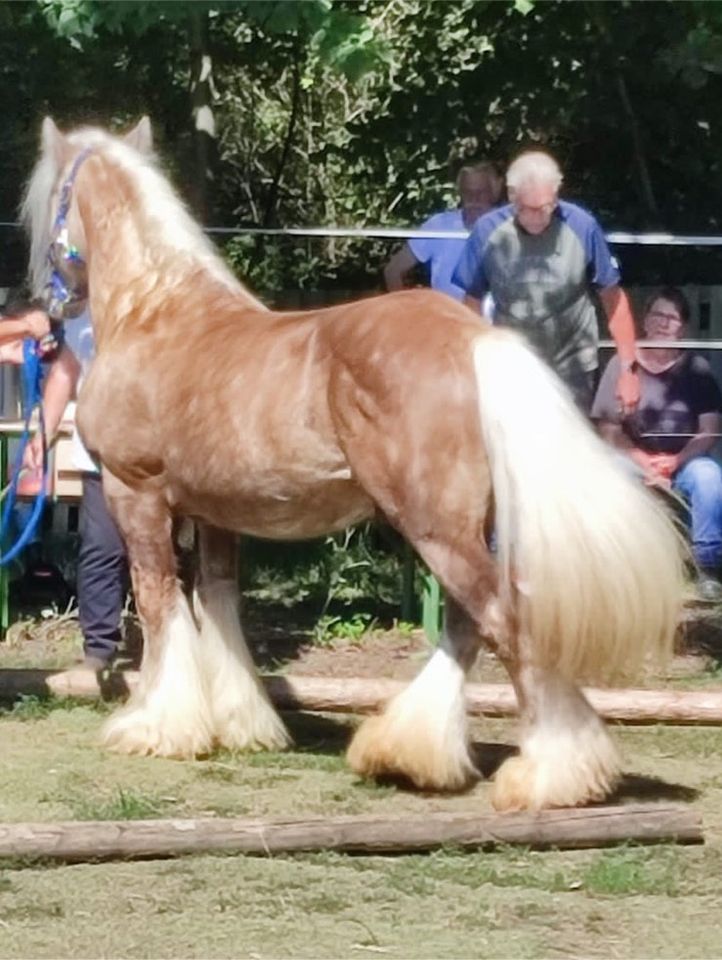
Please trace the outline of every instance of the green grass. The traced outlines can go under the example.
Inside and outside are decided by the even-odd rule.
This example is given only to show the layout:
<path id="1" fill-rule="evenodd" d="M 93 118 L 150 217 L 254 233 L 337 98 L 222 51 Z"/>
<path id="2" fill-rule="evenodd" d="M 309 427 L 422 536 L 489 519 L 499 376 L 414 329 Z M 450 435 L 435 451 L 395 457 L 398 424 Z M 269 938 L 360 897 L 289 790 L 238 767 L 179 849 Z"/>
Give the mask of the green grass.
<path id="1" fill-rule="evenodd" d="M 117 787 L 110 795 L 77 793 L 64 796 L 62 801 L 70 808 L 73 818 L 79 820 L 135 820 L 161 818 L 169 815 L 176 805 L 174 799 L 153 794 L 130 788 Z"/>
<path id="2" fill-rule="evenodd" d="M 647 849 L 621 848 L 600 853 L 582 873 L 580 881 L 582 888 L 590 893 L 617 896 L 653 895 L 673 897 L 680 895 L 682 863 L 677 851 L 673 849 L 663 849 L 652 852 Z"/>
<path id="3" fill-rule="evenodd" d="M 101 714 L 108 714 L 116 705 L 109 704 L 101 700 L 72 697 L 41 697 L 34 695 L 21 695 L 11 704 L 0 708 L 0 716 L 8 715 L 14 719 L 24 721 L 32 721 L 46 719 L 53 711 L 68 711 L 80 708 Z"/>

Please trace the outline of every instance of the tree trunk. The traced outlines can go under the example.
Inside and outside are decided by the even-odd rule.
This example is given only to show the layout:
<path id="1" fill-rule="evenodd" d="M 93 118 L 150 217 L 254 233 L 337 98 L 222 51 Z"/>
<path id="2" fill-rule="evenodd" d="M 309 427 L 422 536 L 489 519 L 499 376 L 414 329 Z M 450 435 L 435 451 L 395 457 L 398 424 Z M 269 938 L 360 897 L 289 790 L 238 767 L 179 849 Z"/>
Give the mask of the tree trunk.
<path id="1" fill-rule="evenodd" d="M 625 75 L 606 21 L 605 15 L 600 4 L 595 1 L 588 5 L 598 29 L 608 68 L 614 80 L 623 114 L 626 119 L 632 145 L 633 163 L 637 176 L 641 196 L 651 221 L 657 227 L 660 223 L 659 208 L 655 196 L 640 125 L 629 91 Z"/>
<path id="2" fill-rule="evenodd" d="M 302 90 L 301 83 L 302 43 L 298 41 L 294 44 L 293 81 L 290 112 L 283 144 L 276 171 L 268 194 L 262 226 L 267 227 L 273 226 L 277 221 L 276 212 L 280 189 L 288 158 L 295 135 L 298 119 L 300 115 Z"/>
<path id="3" fill-rule="evenodd" d="M 208 12 L 200 5 L 191 5 L 189 11 L 190 56 L 191 66 L 190 86 L 192 121 L 193 159 L 193 180 L 191 188 L 191 202 L 196 214 L 206 224 L 209 214 L 209 188 L 213 180 L 213 170 L 217 150 L 217 146 L 213 98 L 214 92 L 212 70 L 212 60 L 208 45 Z"/>

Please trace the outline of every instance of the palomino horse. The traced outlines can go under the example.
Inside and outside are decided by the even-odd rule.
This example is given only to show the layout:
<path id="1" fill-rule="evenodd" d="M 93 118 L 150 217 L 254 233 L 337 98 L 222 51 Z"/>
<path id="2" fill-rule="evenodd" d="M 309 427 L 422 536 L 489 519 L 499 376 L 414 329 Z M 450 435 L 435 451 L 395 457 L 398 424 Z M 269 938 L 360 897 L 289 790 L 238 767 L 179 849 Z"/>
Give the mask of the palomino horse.
<path id="1" fill-rule="evenodd" d="M 139 687 L 105 727 L 105 742 L 119 751 L 183 758 L 206 754 L 217 745 L 250 750 L 284 748 L 289 739 L 254 670 L 238 621 L 236 534 L 282 539 L 316 537 L 380 513 L 410 542 L 439 580 L 448 596 L 443 640 L 415 681 L 358 729 L 347 756 L 358 774 L 404 776 L 423 789 L 461 789 L 473 779 L 463 699 L 464 678 L 484 642 L 505 664 L 518 695 L 521 717 L 520 753 L 498 769 L 493 800 L 502 810 L 579 804 L 607 797 L 619 776 L 618 758 L 607 732 L 576 684 L 633 670 L 647 655 L 670 649 L 683 588 L 683 555 L 676 531 L 655 499 L 617 467 L 556 378 L 515 334 L 482 325 L 465 306 L 435 292 L 407 291 L 311 312 L 271 312 L 237 281 L 183 207 L 151 157 L 150 126 L 146 118 L 125 139 L 88 127 L 63 135 L 49 118 L 44 122 L 42 153 L 28 187 L 23 210 L 31 233 L 31 276 L 39 294 L 52 273 L 75 292 L 87 289 L 98 353 L 78 400 L 78 424 L 83 438 L 102 464 L 105 494 L 126 541 L 145 642 Z M 196 520 L 200 533 L 200 578 L 192 611 L 176 579 L 171 522 L 181 514 Z M 497 539 L 495 558 L 485 545 L 492 527 Z"/>

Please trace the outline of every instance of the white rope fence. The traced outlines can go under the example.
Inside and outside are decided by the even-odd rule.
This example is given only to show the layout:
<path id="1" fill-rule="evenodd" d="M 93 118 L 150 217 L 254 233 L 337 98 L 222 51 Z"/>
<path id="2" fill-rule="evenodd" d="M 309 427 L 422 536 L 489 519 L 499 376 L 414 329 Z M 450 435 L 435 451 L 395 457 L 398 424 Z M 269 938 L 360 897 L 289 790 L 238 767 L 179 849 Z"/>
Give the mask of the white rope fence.
<path id="1" fill-rule="evenodd" d="M 279 236 L 317 238 L 360 238 L 393 240 L 398 239 L 430 238 L 467 239 L 469 231 L 445 231 L 423 230 L 397 227 L 283 227 L 273 228 L 251 227 L 231 227 L 211 226 L 204 228 L 206 233 L 222 236 L 244 235 L 259 236 Z M 607 241 L 613 245 L 680 246 L 722 246 L 722 235 L 678 235 L 667 233 L 633 233 L 621 231 L 613 231 L 606 234 Z M 0 221 L 0 228 L 20 229 L 21 224 L 10 221 Z"/>
<path id="2" fill-rule="evenodd" d="M 349 238 L 396 240 L 417 238 L 466 239 L 470 231 L 440 231 L 398 228 L 374 227 L 362 228 L 340 227 L 282 227 L 276 228 L 211 226 L 204 229 L 207 234 L 222 236 L 238 236 L 242 235 L 257 236 L 306 238 Z M 698 246 L 722 247 L 722 235 L 678 235 L 667 233 L 636 233 L 613 231 L 605 235 L 608 242 L 613 245 L 673 246 L 683 247 Z M 690 350 L 696 349 L 713 350 L 722 350 L 722 340 L 718 339 L 700 340 L 675 340 L 675 349 Z M 660 348 L 669 348 L 669 341 L 638 340 L 639 347 Z M 0 220 L 0 228 L 20 228 L 20 223 Z M 610 340 L 601 340 L 598 345 L 602 349 L 614 348 L 614 342 Z"/>

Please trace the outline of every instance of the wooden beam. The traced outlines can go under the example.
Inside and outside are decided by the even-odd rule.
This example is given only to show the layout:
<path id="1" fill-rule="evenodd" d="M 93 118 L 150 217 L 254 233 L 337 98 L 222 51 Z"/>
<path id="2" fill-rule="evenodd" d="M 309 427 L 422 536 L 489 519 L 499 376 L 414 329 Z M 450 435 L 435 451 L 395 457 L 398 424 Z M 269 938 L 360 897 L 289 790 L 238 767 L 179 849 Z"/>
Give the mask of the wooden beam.
<path id="1" fill-rule="evenodd" d="M 722 724 L 722 690 L 618 689 L 598 689 L 586 688 L 585 694 L 596 711 L 606 719 L 634 724 L 657 723 L 684 724 Z M 397 681 L 360 678 L 326 678 L 302 676 L 265 677 L 265 682 L 271 698 L 280 708 L 328 712 L 368 713 L 376 711 L 405 685 Z M 510 684 L 469 684 L 465 688 L 467 712 L 473 716 L 508 717 L 517 715 L 517 699 Z"/>
<path id="2" fill-rule="evenodd" d="M 618 689 L 588 689 L 584 692 L 595 709 L 605 719 L 632 724 L 666 723 L 722 725 L 722 690 Z M 280 709 L 325 712 L 368 713 L 376 711 L 405 685 L 399 681 L 365 678 L 332 678 L 288 675 L 264 677 L 264 682 L 273 701 Z M 101 677 L 87 670 L 54 671 L 35 669 L 1 669 L 0 674 L 0 700 L 7 702 L 24 695 L 111 699 L 126 696 L 137 682 L 138 674 L 134 671 L 116 671 Z M 507 717 L 517 714 L 517 704 L 513 688 L 507 684 L 468 684 L 466 690 L 467 710 L 472 716 Z"/>
<path id="3" fill-rule="evenodd" d="M 694 844 L 703 840 L 700 814 L 680 805 L 645 805 L 611 806 L 500 815 L 428 812 L 423 815 L 383 816 L 349 816 L 302 819 L 191 819 L 0 824 L 0 858 L 15 857 L 73 862 L 119 859 L 160 858 L 207 852 L 239 853 L 265 855 L 306 851 L 328 850 L 367 853 L 416 852 L 451 845 L 467 848 L 490 849 L 501 844 L 517 844 L 538 849 L 550 848 L 571 849 L 608 846 L 623 842 L 651 843 L 665 841 Z"/>

